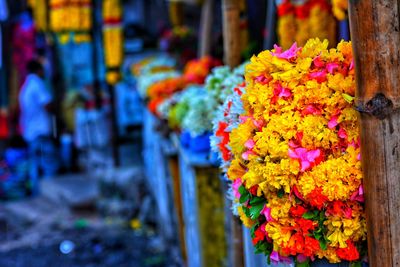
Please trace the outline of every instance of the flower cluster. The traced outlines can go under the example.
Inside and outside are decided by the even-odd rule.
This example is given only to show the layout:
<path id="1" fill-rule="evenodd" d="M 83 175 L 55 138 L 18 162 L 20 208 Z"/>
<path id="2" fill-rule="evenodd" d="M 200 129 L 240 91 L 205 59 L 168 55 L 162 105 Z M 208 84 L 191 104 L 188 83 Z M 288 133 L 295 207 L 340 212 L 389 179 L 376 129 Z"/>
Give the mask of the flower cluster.
<path id="1" fill-rule="evenodd" d="M 182 75 L 181 73 L 175 70 L 174 67 L 176 63 L 173 59 L 163 54 L 156 57 L 147 57 L 131 65 L 131 71 L 136 81 L 136 86 L 140 96 L 144 99 L 148 97 L 148 90 L 151 85 L 158 81 L 164 80 L 170 78 L 174 78 Z"/>
<path id="2" fill-rule="evenodd" d="M 170 78 L 158 81 L 154 83 L 149 87 L 148 92 L 149 102 L 148 107 L 153 113 L 157 113 L 157 107 L 163 102 L 170 97 L 175 93 L 181 91 L 189 85 L 194 84 L 203 84 L 208 74 L 212 68 L 219 64 L 219 61 L 214 60 L 210 57 L 205 57 L 203 58 L 189 61 L 185 67 L 182 75 L 177 77 Z"/>
<path id="3" fill-rule="evenodd" d="M 329 0 L 308 0 L 300 1 L 284 0 L 277 6 L 278 20 L 277 31 L 280 44 L 284 49 L 289 48 L 292 43 L 296 42 L 300 45 L 304 45 L 307 40 L 311 38 L 317 38 L 327 39 L 332 43 L 334 43 L 336 35 L 336 25 L 334 17 L 332 15 L 332 9 Z"/>
<path id="4" fill-rule="evenodd" d="M 364 253 L 366 234 L 365 216 L 363 210 L 363 193 L 360 154 L 358 115 L 353 107 L 355 84 L 351 43 L 340 42 L 336 48 L 328 49 L 328 40 L 310 39 L 302 49 L 294 44 L 287 52 L 277 46 L 271 51 L 264 51 L 251 59 L 251 63 L 246 66 L 245 78 L 247 84 L 242 98 L 244 109 L 239 126 L 230 132 L 229 143 L 233 157 L 228 170 L 228 178 L 233 181 L 233 188 L 238 201 L 241 205 L 238 211 L 243 223 L 250 227 L 256 251 L 267 254 L 272 261 L 288 261 L 292 255 L 299 262 L 306 264 L 316 258 L 325 258 L 334 263 L 344 260 L 351 261 L 359 261 Z"/>
<path id="5" fill-rule="evenodd" d="M 216 111 L 213 117 L 213 135 L 211 138 L 211 147 L 213 151 L 217 152 L 221 161 L 221 168 L 225 171 L 231 160 L 232 156 L 229 145 L 229 140 L 230 132 L 239 125 L 240 119 L 240 114 L 244 113 L 241 97 L 244 91 L 244 78 L 243 74 L 246 63 L 244 63 L 227 76 L 225 76 L 223 80 L 217 82 L 213 82 L 214 78 L 208 79 L 209 83 L 217 84 L 219 88 L 224 88 L 224 90 L 213 90 L 216 94 L 215 98 L 219 97 L 219 99 L 223 103 L 216 107 Z"/>

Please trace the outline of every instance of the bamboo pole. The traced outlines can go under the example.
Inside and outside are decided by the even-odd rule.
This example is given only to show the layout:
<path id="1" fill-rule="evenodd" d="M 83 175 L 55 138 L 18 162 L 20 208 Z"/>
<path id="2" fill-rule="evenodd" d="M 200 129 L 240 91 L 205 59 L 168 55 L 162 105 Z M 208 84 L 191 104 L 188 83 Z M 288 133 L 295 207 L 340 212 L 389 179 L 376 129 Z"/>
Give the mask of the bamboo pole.
<path id="1" fill-rule="evenodd" d="M 199 41 L 199 56 L 200 58 L 205 56 L 210 55 L 211 50 L 212 32 L 213 15 L 214 5 L 214 0 L 204 0 L 202 8 L 201 19 L 200 26 L 201 24 L 201 31 Z"/>
<path id="2" fill-rule="evenodd" d="M 225 63 L 232 68 L 240 64 L 241 57 L 240 52 L 240 9 L 239 0 L 223 0 L 222 4 L 223 16 L 223 27 L 224 47 Z"/>
<path id="3" fill-rule="evenodd" d="M 225 64 L 233 68 L 239 65 L 241 60 L 240 49 L 240 5 L 239 0 L 222 0 L 223 22 L 224 51 Z M 232 236 L 231 239 L 233 251 L 232 252 L 232 267 L 244 267 L 243 246 L 243 236 L 241 224 L 239 219 L 232 216 L 231 221 Z"/>
<path id="4" fill-rule="evenodd" d="M 365 193 L 366 200 L 365 205 L 367 219 L 368 239 L 368 248 L 370 265 L 375 267 L 400 266 L 400 139 L 400 81 L 399 77 L 400 61 L 399 41 L 400 37 L 399 12 L 400 0 L 365 0 L 361 1 L 351 0 L 350 5 L 350 25 L 355 61 L 357 89 L 357 101 L 358 109 L 361 113 L 361 143 Z"/>

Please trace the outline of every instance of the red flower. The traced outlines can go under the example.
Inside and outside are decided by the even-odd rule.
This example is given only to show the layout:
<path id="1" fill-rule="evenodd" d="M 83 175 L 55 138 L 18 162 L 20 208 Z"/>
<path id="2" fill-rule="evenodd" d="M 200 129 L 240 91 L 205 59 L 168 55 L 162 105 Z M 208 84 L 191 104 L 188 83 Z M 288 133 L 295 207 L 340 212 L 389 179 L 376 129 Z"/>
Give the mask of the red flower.
<path id="1" fill-rule="evenodd" d="M 302 217 L 305 212 L 307 211 L 303 206 L 299 205 L 291 207 L 289 212 L 292 217 Z"/>
<path id="2" fill-rule="evenodd" d="M 289 241 L 286 246 L 282 248 L 282 252 L 285 254 L 292 255 L 294 255 L 305 252 L 304 251 L 305 244 L 304 242 L 304 238 L 302 234 L 300 233 L 294 233 L 296 234 L 292 235 Z"/>
<path id="3" fill-rule="evenodd" d="M 353 261 L 358 260 L 360 256 L 358 251 L 351 240 L 347 240 L 346 243 L 347 243 L 347 247 L 345 248 L 340 248 L 336 249 L 336 254 L 337 252 L 338 257 L 344 260 Z"/>
<path id="4" fill-rule="evenodd" d="M 258 189 L 258 185 L 255 185 L 249 189 L 249 191 L 252 195 L 256 196 L 257 194 Z"/>
<path id="5" fill-rule="evenodd" d="M 314 230 L 316 226 L 316 222 L 302 218 L 298 218 L 300 219 L 296 219 L 297 226 L 299 227 L 300 231 L 304 233 L 305 234 L 307 234 L 310 230 Z"/>
<path id="6" fill-rule="evenodd" d="M 253 245 L 255 245 L 262 240 L 263 242 L 266 237 L 266 232 L 261 228 L 265 227 L 265 224 L 261 225 L 256 231 L 255 229 L 253 240 L 252 238 Z"/>
<path id="7" fill-rule="evenodd" d="M 320 251 L 320 246 L 319 241 L 311 237 L 307 236 L 305 236 L 304 239 L 304 244 L 305 242 L 304 249 L 304 255 L 310 257 L 314 255 L 319 249 Z"/>
<path id="8" fill-rule="evenodd" d="M 317 187 L 307 195 L 307 197 L 309 201 L 312 206 L 318 208 L 320 211 L 328 200 L 328 198 L 324 195 L 322 193 L 322 189 Z"/>
<path id="9" fill-rule="evenodd" d="M 341 201 L 335 201 L 329 205 L 327 209 L 327 213 L 332 215 L 343 216 L 347 218 L 351 218 L 352 216 L 352 209 L 346 205 L 346 204 Z"/>

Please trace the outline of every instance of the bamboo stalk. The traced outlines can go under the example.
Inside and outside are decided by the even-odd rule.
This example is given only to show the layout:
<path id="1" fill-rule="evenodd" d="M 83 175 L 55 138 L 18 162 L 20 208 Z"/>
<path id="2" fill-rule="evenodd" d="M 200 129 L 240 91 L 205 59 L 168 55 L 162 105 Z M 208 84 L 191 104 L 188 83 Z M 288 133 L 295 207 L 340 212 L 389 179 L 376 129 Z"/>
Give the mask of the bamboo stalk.
<path id="1" fill-rule="evenodd" d="M 223 22 L 224 51 L 225 64 L 233 68 L 239 65 L 241 60 L 240 49 L 240 5 L 239 0 L 222 0 Z M 243 235 L 240 220 L 232 216 L 231 223 L 232 235 L 231 239 L 233 252 L 231 253 L 232 257 L 231 261 L 232 263 L 232 267 L 244 267 L 243 246 Z"/>
<path id="2" fill-rule="evenodd" d="M 202 8 L 201 19 L 201 31 L 199 41 L 199 57 L 203 57 L 209 55 L 210 55 L 211 50 L 212 32 L 213 14 L 214 6 L 214 0 L 204 0 Z"/>
<path id="3" fill-rule="evenodd" d="M 222 4 L 223 16 L 223 27 L 224 47 L 225 63 L 232 68 L 240 64 L 241 59 L 240 50 L 240 6 L 238 0 L 223 0 Z"/>
<path id="4" fill-rule="evenodd" d="M 399 77 L 400 61 L 399 43 L 400 37 L 400 30 L 399 15 L 400 1 L 396 0 L 365 0 L 361 1 L 351 0 L 350 5 L 350 25 L 355 61 L 357 89 L 357 108 L 361 113 L 361 144 L 364 179 L 365 195 L 366 200 L 365 205 L 367 220 L 369 261 L 371 266 L 400 266 L 400 172 L 400 81 Z"/>

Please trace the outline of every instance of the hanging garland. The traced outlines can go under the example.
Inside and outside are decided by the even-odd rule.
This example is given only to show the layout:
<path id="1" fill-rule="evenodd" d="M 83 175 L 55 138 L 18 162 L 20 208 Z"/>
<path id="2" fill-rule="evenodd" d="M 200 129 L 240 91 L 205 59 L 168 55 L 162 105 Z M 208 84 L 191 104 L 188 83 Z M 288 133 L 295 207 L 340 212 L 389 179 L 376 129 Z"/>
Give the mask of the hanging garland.
<path id="1" fill-rule="evenodd" d="M 50 8 L 50 29 L 54 32 L 60 33 L 61 32 L 89 32 L 92 27 L 92 14 L 91 8 L 92 0 L 50 0 L 49 4 Z"/>
<path id="2" fill-rule="evenodd" d="M 277 30 L 279 42 L 282 48 L 286 49 L 290 47 L 292 43 L 297 42 L 298 45 L 304 45 L 308 39 L 317 37 L 323 39 L 328 39 L 330 43 L 335 43 L 336 33 L 336 23 L 334 18 L 331 13 L 331 6 L 329 0 L 303 0 L 299 1 L 289 0 L 279 0 L 277 3 L 277 11 L 278 17 Z"/>
<path id="3" fill-rule="evenodd" d="M 298 266 L 307 266 L 316 258 L 325 258 L 333 264 L 344 260 L 354 262 L 360 261 L 365 253 L 366 226 L 363 208 L 363 193 L 357 113 L 353 108 L 355 88 L 354 73 L 351 44 L 347 42 L 340 42 L 336 49 L 328 49 L 328 40 L 310 39 L 303 48 L 298 48 L 295 44 L 286 52 L 276 45 L 274 50 L 262 52 L 246 66 L 246 88 L 242 98 L 245 112 L 241 116 L 241 122 L 230 134 L 229 146 L 233 155 L 228 171 L 228 177 L 233 182 L 236 198 L 240 205 L 238 211 L 244 224 L 251 229 L 253 243 L 257 252 L 268 255 L 270 260 L 276 262 L 291 262 L 293 256 Z"/>
<path id="4" fill-rule="evenodd" d="M 348 2 L 347 0 L 332 0 L 332 11 L 334 15 L 339 21 L 344 20 L 347 18 Z"/>
<path id="5" fill-rule="evenodd" d="M 104 23 L 103 28 L 103 42 L 105 54 L 105 63 L 107 70 L 106 79 L 109 84 L 114 84 L 118 82 L 120 78 L 120 67 L 122 63 L 123 59 L 123 40 L 122 17 L 122 10 L 120 0 L 103 0 L 103 19 Z"/>
<path id="6" fill-rule="evenodd" d="M 35 22 L 35 26 L 38 31 L 42 31 L 42 32 L 47 30 L 47 11 L 46 0 L 28 0 L 28 5 L 32 8 L 33 12 L 33 17 Z"/>

